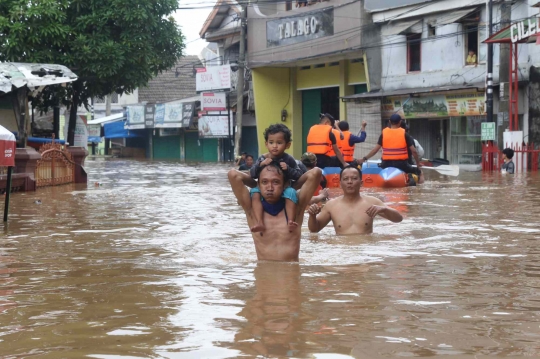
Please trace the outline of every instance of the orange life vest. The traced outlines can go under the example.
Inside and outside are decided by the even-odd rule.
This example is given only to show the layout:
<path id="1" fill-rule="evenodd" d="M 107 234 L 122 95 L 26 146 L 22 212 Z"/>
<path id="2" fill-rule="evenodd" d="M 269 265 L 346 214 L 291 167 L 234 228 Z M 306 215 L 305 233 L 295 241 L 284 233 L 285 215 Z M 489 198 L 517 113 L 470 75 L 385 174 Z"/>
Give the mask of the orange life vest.
<path id="1" fill-rule="evenodd" d="M 332 144 L 329 137 L 329 134 L 331 130 L 331 126 L 318 124 L 311 127 L 307 137 L 307 152 L 311 152 L 311 153 L 330 156 L 330 151 L 333 152 L 332 148 Z"/>
<path id="2" fill-rule="evenodd" d="M 385 160 L 407 160 L 408 156 L 407 145 L 405 135 L 405 130 L 402 128 L 393 129 L 391 128 L 385 128 L 382 132 L 383 137 L 382 146 L 383 150 L 382 159 Z"/>
<path id="3" fill-rule="evenodd" d="M 344 137 L 343 141 L 341 140 L 338 134 L 337 141 L 338 147 L 340 150 L 343 156 L 345 162 L 352 162 L 354 159 L 354 155 L 355 145 L 351 146 L 349 143 L 351 132 L 349 131 L 343 131 Z"/>

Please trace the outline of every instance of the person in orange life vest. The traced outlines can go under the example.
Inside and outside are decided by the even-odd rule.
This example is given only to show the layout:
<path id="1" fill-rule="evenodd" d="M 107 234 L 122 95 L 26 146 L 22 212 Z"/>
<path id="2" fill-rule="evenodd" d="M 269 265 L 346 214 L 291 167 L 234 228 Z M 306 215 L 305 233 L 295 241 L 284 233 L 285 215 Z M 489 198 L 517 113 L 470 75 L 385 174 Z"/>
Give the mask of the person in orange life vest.
<path id="1" fill-rule="evenodd" d="M 349 126 L 348 122 L 343 121 L 339 121 L 338 126 L 344 135 L 344 140 L 337 139 L 338 147 L 342 153 L 344 159 L 347 163 L 351 164 L 355 161 L 354 157 L 355 144 L 360 143 L 365 141 L 367 136 L 365 129 L 366 129 L 367 123 L 363 121 L 361 130 L 357 136 L 353 135 L 349 130 Z"/>
<path id="2" fill-rule="evenodd" d="M 307 137 L 307 152 L 310 152 L 316 155 L 317 159 L 317 165 L 319 168 L 332 167 L 344 167 L 348 165 L 343 159 L 343 157 L 337 145 L 337 141 L 336 136 L 332 130 L 335 124 L 334 118 L 328 114 L 323 114 L 320 119 L 320 123 L 311 127 Z M 335 152 L 335 157 L 330 155 Z"/>
<path id="3" fill-rule="evenodd" d="M 393 114 L 390 118 L 390 127 L 385 128 L 379 138 L 378 143 L 359 163 L 363 163 L 373 156 L 382 148 L 383 150 L 382 161 L 379 167 L 384 168 L 392 167 L 397 168 L 408 174 L 414 174 L 418 176 L 418 184 L 422 184 L 424 181 L 423 173 L 420 169 L 422 166 L 419 159 L 417 151 L 414 144 L 414 139 L 409 135 L 405 131 L 401 126 L 401 116 L 397 114 Z M 409 157 L 408 152 L 409 148 L 418 166 L 414 168 L 408 161 Z"/>

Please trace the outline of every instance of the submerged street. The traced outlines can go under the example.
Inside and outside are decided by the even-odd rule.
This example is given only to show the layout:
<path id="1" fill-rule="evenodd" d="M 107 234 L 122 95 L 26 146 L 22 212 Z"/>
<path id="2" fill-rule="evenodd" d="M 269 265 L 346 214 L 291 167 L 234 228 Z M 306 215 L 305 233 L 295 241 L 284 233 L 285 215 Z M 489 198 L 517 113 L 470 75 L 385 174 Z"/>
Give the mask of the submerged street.
<path id="1" fill-rule="evenodd" d="M 400 211 L 406 219 L 396 224 L 378 218 L 374 223 L 374 235 L 338 237 L 330 226 L 317 235 L 310 234 L 304 221 L 299 264 L 257 263 L 254 245 L 244 215 L 229 187 L 226 174 L 230 166 L 218 164 L 192 166 L 171 162 L 88 159 L 85 166 L 89 174 L 89 186 L 67 185 L 12 195 L 10 221 L 0 239 L 0 358 L 223 358 L 244 357 L 351 358 L 435 357 L 480 358 L 487 356 L 540 356 L 539 300 L 540 244 L 540 174 L 508 175 L 463 172 L 456 180 L 429 173 L 423 186 L 388 190 L 377 188 L 365 190 Z"/>

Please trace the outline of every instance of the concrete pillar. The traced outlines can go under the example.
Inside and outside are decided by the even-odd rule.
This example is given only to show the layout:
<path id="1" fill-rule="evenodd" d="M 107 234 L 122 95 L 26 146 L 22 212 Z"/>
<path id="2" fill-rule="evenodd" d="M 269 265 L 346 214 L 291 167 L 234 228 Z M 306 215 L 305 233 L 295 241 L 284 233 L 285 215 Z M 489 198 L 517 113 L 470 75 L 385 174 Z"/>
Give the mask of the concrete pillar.
<path id="1" fill-rule="evenodd" d="M 88 155 L 88 151 L 82 147 L 67 147 L 68 152 L 71 153 L 74 162 L 76 163 L 74 171 L 75 175 L 74 182 L 77 183 L 82 183 L 87 184 L 87 174 L 83 167 L 85 159 Z"/>

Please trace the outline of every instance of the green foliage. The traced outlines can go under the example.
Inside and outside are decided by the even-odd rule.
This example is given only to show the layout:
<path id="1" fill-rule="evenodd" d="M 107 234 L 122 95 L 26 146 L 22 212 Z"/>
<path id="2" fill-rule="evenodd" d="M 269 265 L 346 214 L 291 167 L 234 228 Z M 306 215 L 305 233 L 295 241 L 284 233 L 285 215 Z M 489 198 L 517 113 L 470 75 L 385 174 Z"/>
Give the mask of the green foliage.
<path id="1" fill-rule="evenodd" d="M 86 100 L 91 97 L 101 97 L 114 92 L 121 93 L 130 92 L 144 85 L 159 72 L 172 67 L 181 56 L 184 46 L 184 39 L 178 26 L 170 16 L 178 6 L 178 0 L 0 0 L 0 61 L 47 63 L 64 64 L 80 77 L 76 84 L 63 88 L 52 86 L 37 99 L 45 109 L 59 100 L 87 105 Z"/>

